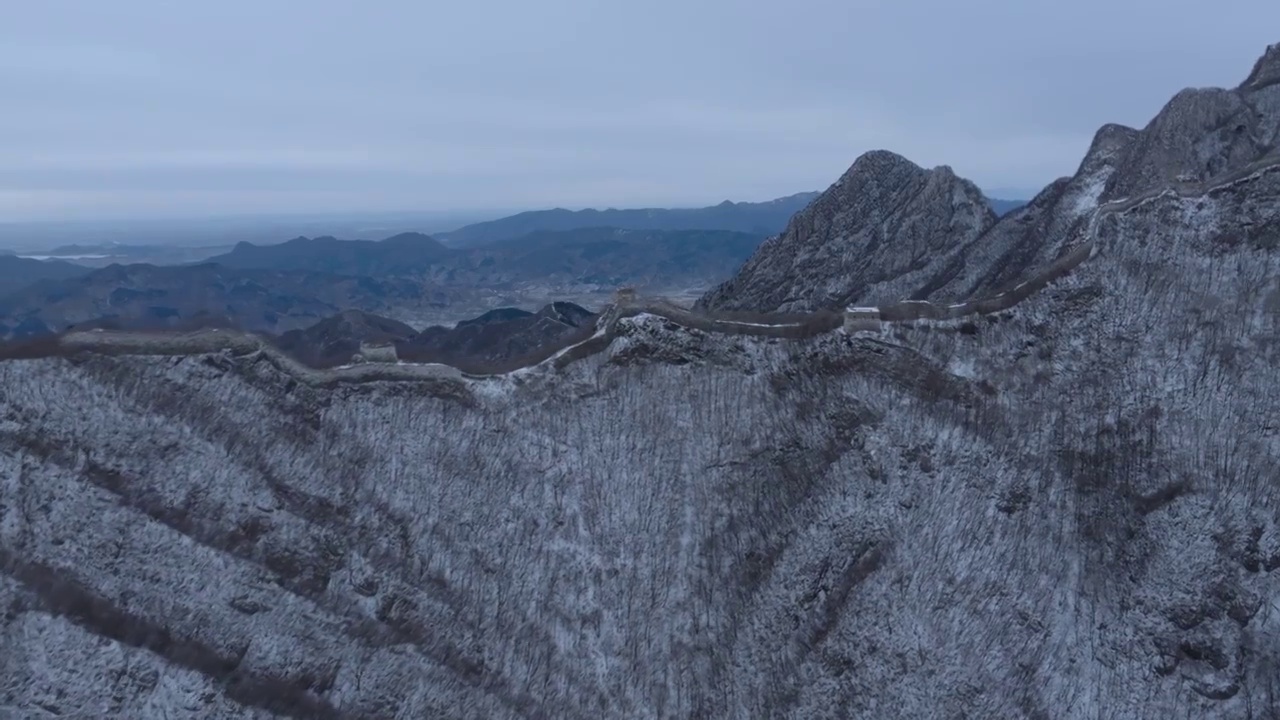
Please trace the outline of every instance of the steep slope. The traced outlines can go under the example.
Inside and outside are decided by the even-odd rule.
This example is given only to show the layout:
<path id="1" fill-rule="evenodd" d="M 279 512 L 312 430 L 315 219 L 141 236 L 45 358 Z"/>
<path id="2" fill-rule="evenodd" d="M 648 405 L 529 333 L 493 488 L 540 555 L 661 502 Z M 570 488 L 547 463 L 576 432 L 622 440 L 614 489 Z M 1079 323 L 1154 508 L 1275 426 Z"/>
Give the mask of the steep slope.
<path id="1" fill-rule="evenodd" d="M 760 236 L 770 235 L 782 229 L 793 214 L 802 209 L 817 197 L 818 193 L 801 193 L 761 203 L 736 203 L 727 201 L 715 206 L 693 209 L 620 209 L 571 211 L 564 209 L 525 212 L 505 218 L 471 225 L 438 235 L 446 244 L 457 247 L 478 247 L 543 231 L 557 231 L 604 227 L 638 230 L 716 230 L 742 232 Z"/>
<path id="2" fill-rule="evenodd" d="M 1029 269 L 1046 265 L 1072 244 L 1083 240 L 1089 223 L 1106 197 L 1106 188 L 1139 131 L 1112 124 L 1099 129 L 1075 176 L 1053 182 L 1026 205 L 1002 217 L 998 223 L 958 252 L 919 291 L 920 298 L 964 299 L 997 293 L 1017 283 Z"/>
<path id="3" fill-rule="evenodd" d="M 712 310 L 753 311 L 799 311 L 892 301 L 912 296 L 953 256 L 994 224 L 997 218 L 976 186 L 955 176 L 948 167 L 925 170 L 892 152 L 874 151 L 861 156 L 831 188 L 790 221 L 785 232 L 766 241 L 734 277 L 709 292 L 699 300 L 699 307 Z"/>
<path id="4" fill-rule="evenodd" d="M 1189 89 L 1178 93 L 1142 131 L 1115 125 L 1102 127 L 1076 174 L 1052 184 L 1026 207 L 1011 213 L 957 258 L 957 262 L 928 286 L 926 295 L 968 297 L 991 293 L 1014 284 L 1027 268 L 1044 264 L 1087 233 L 1096 209 L 1113 203 L 1134 202 L 1170 191 L 1200 188 L 1206 183 L 1224 183 L 1277 160 L 1280 116 L 1280 53 L 1274 45 L 1258 62 L 1247 80 L 1235 89 Z"/>
<path id="5" fill-rule="evenodd" d="M 542 367 L 495 379 L 307 385 L 253 352 L 170 358 L 86 354 L 0 362 L 0 712 L 21 716 L 382 718 L 387 717 L 1079 718 L 1266 717 L 1280 715 L 1280 438 L 1280 168 L 1265 147 L 1212 177 L 1110 198 L 1076 218 L 1068 180 L 1041 198 L 1035 221 L 1096 242 L 1089 260 L 1010 311 L 963 323 L 902 325 L 787 342 L 705 333 L 647 315 L 619 321 L 620 335 L 605 349 L 555 371 Z M 1121 155 L 1143 138 L 1109 130 Z M 1202 137 L 1190 125 L 1166 136 L 1194 145 Z"/>
<path id="6" fill-rule="evenodd" d="M 1172 188 L 1196 187 L 1241 176 L 1272 161 L 1280 151 L 1280 83 L 1275 82 L 1278 52 L 1272 47 L 1258 62 L 1247 80 L 1235 89 L 1188 89 L 1178 93 L 1142 131 L 1113 124 L 1101 128 L 1075 175 L 1055 181 L 1025 206 L 1011 211 L 955 244 L 938 244 L 924 258 L 910 241 L 887 263 L 874 256 L 886 224 L 874 213 L 852 212 L 840 221 L 805 223 L 800 215 L 784 235 L 769 239 L 733 279 L 705 295 L 699 305 L 709 309 L 738 310 L 804 309 L 824 304 L 873 304 L 882 299 L 869 291 L 890 271 L 890 289 L 906 298 L 959 300 L 994 294 L 1014 286 L 1028 269 L 1047 264 L 1084 236 L 1097 209 L 1108 203 L 1150 197 Z M 874 193 L 882 188 L 879 177 L 904 178 L 920 171 L 892 154 L 871 153 L 862 173 L 856 164 L 827 194 L 838 194 L 853 174 L 855 188 L 871 182 L 876 187 L 865 194 L 886 200 L 866 203 L 869 208 L 896 207 L 897 198 Z M 935 195 L 933 208 L 910 208 L 908 217 L 927 218 L 945 211 L 946 200 Z M 892 271 L 896 263 L 924 269 L 900 279 Z M 810 215 L 824 203 L 820 199 L 804 215 Z M 859 207 L 842 199 L 834 207 Z M 895 191 L 905 184 L 884 183 Z"/>

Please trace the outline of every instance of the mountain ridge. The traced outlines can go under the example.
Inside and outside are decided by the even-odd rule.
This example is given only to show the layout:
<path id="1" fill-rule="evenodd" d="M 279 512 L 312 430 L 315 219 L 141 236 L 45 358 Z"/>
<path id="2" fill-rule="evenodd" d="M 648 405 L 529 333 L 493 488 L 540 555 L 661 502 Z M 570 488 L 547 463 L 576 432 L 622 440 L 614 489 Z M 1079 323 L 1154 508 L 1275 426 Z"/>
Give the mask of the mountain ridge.
<path id="1" fill-rule="evenodd" d="M 605 345 L 591 338 L 529 370 L 477 381 L 439 367 L 374 363 L 295 376 L 258 347 L 176 356 L 77 351 L 0 362 L 0 594 L 4 703 L 20 711 L 137 717 L 601 717 L 1205 717 L 1248 718 L 1279 713 L 1280 619 L 1269 607 L 1280 591 L 1280 395 L 1280 171 L 1265 142 L 1280 111 L 1265 83 L 1242 107 L 1221 93 L 1182 99 L 1147 140 L 1118 127 L 1102 128 L 1079 171 L 980 233 L 985 216 L 963 182 L 889 159 L 881 198 L 919 203 L 932 223 L 887 237 L 861 232 L 861 247 L 902 236 L 941 250 L 887 302 L 946 310 L 967 292 L 1011 292 L 1053 278 L 1014 306 L 957 322 L 927 320 L 830 329 L 787 341 L 744 314 L 745 333 L 715 331 L 650 314 L 599 321 L 616 332 Z M 899 208 L 840 207 L 835 193 L 827 216 L 892 217 Z M 1242 138 L 1216 120 L 1254 117 Z M 1273 47 L 1249 77 L 1271 79 Z M 871 284 L 843 275 L 848 289 Z"/>
<path id="2" fill-rule="evenodd" d="M 528 211 L 504 218 L 474 224 L 436 235 L 446 243 L 458 247 L 477 247 L 500 241 L 513 239 L 536 231 L 569 230 L 585 227 L 614 227 L 639 230 L 719 230 L 743 232 L 764 236 L 776 232 L 790 216 L 811 201 L 819 193 L 805 192 L 757 203 L 724 201 L 720 204 L 701 208 L 584 209 L 575 211 L 562 208 Z"/>

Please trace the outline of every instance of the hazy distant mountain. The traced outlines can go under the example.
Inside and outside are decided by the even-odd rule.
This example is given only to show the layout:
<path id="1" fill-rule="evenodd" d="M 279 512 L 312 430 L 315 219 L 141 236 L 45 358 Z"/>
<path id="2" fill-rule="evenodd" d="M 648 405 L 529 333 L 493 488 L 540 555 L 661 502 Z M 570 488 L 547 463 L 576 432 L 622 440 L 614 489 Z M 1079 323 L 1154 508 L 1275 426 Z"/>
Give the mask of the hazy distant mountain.
<path id="1" fill-rule="evenodd" d="M 22 253 L 22 256 L 42 260 L 66 260 L 82 266 L 93 268 L 104 268 L 114 264 L 136 264 L 175 265 L 199 262 L 212 255 L 226 252 L 231 249 L 231 244 L 219 246 L 196 246 L 177 244 L 136 244 L 103 243 L 87 245 L 64 245 L 45 250 Z"/>
<path id="2" fill-rule="evenodd" d="M 65 279 L 87 274 L 89 269 L 72 263 L 60 261 L 44 261 L 18 257 L 0 251 L 0 297 L 16 292 L 39 281 Z"/>
<path id="3" fill-rule="evenodd" d="M 301 271 L 234 269 L 211 264 L 161 267 L 142 265 L 116 265 L 66 280 L 47 280 L 0 299 L 0 339 L 54 332 L 88 322 L 109 322 L 111 326 L 137 328 L 188 326 L 195 318 L 206 324 L 224 324 L 248 330 L 277 333 L 307 326 L 343 310 L 354 309 L 382 313 L 447 304 L 449 295 L 410 279 L 356 277 Z"/>
<path id="4" fill-rule="evenodd" d="M 780 232 L 792 215 L 806 206 L 819 193 L 805 192 L 761 203 L 737 203 L 726 201 L 714 206 L 694 209 L 590 209 L 575 211 L 560 209 L 525 212 L 501 219 L 469 225 L 456 230 L 434 235 L 443 242 L 453 247 L 474 247 L 515 238 L 539 231 L 569 230 L 594 227 L 655 230 L 721 230 L 742 232 L 765 236 Z"/>
<path id="5" fill-rule="evenodd" d="M 998 217 L 1020 208 L 1027 204 L 1027 200 L 1012 200 L 989 198 L 986 200 Z"/>
<path id="6" fill-rule="evenodd" d="M 608 286 L 635 284 L 666 287 L 701 285 L 717 281 L 727 276 L 759 246 L 763 236 L 748 233 L 717 230 L 645 230 L 610 228 L 582 228 L 568 231 L 540 231 L 512 240 L 489 245 L 467 253 L 467 271 L 459 269 L 457 276 L 462 277 L 474 273 L 475 282 L 494 283 L 509 281 L 538 282 L 552 285 L 593 284 Z"/>
<path id="7" fill-rule="evenodd" d="M 380 242 L 298 238 L 282 244 L 262 246 L 242 243 L 231 252 L 208 260 L 227 267 L 284 270 L 300 270 L 381 277 L 412 277 L 440 286 L 475 288 L 493 287 L 506 288 L 527 284 L 546 286 L 614 285 L 636 283 L 665 286 L 706 284 L 724 279 L 755 250 L 763 236 L 739 232 L 715 230 L 634 230 L 604 227 L 596 227 L 559 231 L 536 231 L 519 238 L 470 249 L 448 249 L 428 236 L 417 234 L 399 235 Z"/>
<path id="8" fill-rule="evenodd" d="M 239 243 L 228 253 L 212 257 L 207 260 L 227 267 L 287 270 L 299 270 L 340 274 L 378 276 L 415 274 L 452 255 L 451 251 L 429 236 L 417 233 L 405 233 L 379 241 L 355 240 L 339 240 L 332 237 L 309 238 L 301 237 L 280 244 L 258 245 L 246 242 Z"/>
<path id="9" fill-rule="evenodd" d="M 385 315 L 418 317 L 420 310 L 439 310 L 488 291 L 505 296 L 530 290 L 554 297 L 559 289 L 604 293 L 622 285 L 669 288 L 704 287 L 729 276 L 759 245 L 760 236 L 726 231 L 659 231 L 586 228 L 571 231 L 534 233 L 522 239 L 470 250 L 448 249 L 424 234 L 401 234 L 380 242 L 298 238 L 282 244 L 261 246 L 244 243 L 209 262 L 188 266 L 114 265 L 93 272 L 72 264 L 3 257 L 0 266 L 22 269 L 11 276 L 13 292 L 0 297 L 0 339 L 42 334 L 92 322 L 104 327 L 153 328 L 216 324 L 263 332 L 280 333 L 303 328 L 348 309 Z"/>
<path id="10" fill-rule="evenodd" d="M 361 212 L 300 215 L 242 215 L 211 218 L 0 222 L 0 246 L 19 249 L 23 254 L 47 254 L 47 248 L 71 245 L 98 246 L 122 243 L 137 246 L 194 247 L 205 246 L 231 246 L 241 241 L 268 243 L 294 236 L 383 237 L 406 231 L 433 232 L 508 215 L 512 210 L 495 209 L 488 211 Z"/>

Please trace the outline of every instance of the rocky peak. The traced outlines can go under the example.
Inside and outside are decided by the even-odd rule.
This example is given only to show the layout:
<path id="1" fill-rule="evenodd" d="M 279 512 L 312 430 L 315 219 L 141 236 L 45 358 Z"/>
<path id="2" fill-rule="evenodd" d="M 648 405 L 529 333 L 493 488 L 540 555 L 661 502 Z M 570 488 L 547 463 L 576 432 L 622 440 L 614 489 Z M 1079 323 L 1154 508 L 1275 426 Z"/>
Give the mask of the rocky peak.
<path id="1" fill-rule="evenodd" d="M 1266 81 L 1276 62 L 1276 46 L 1272 46 L 1241 89 L 1196 88 L 1180 91 L 1141 131 L 1113 123 L 1100 127 L 1075 175 L 1052 183 L 1023 209 L 1010 213 L 961 254 L 928 290 L 937 295 L 970 298 L 997 293 L 1020 281 L 1028 271 L 1049 264 L 1076 243 L 1085 241 L 1090 223 L 1100 208 L 1110 202 L 1152 196 L 1172 188 L 1192 188 L 1206 182 L 1219 182 L 1251 172 L 1275 147 L 1280 121 L 1280 86 Z"/>
<path id="2" fill-rule="evenodd" d="M 1251 72 L 1245 81 L 1239 86 L 1238 90 L 1254 92 L 1262 89 L 1280 84 L 1280 42 L 1268 46 L 1265 52 L 1256 62 Z"/>
<path id="3" fill-rule="evenodd" d="M 1081 164 L 1081 169 L 1096 167 L 1101 163 L 1115 158 L 1128 148 L 1139 133 L 1137 129 L 1114 123 L 1109 123 L 1104 125 L 1095 133 L 1094 138 Z"/>
<path id="4" fill-rule="evenodd" d="M 1280 44 L 1269 46 L 1246 80 L 1235 89 L 1207 88 L 1188 88 L 1176 94 L 1138 135 L 1124 154 L 1120 167 L 1108 187 L 1106 195 L 1109 200 L 1134 197 L 1176 184 L 1215 182 L 1239 172 L 1246 172 L 1251 164 L 1274 152 L 1280 136 Z"/>
<path id="5" fill-rule="evenodd" d="M 1239 92 L 1215 88 L 1190 88 L 1179 92 L 1135 138 L 1108 188 L 1108 199 L 1136 196 L 1176 182 L 1203 182 L 1237 169 L 1257 158 L 1265 149 L 1257 133 L 1258 123 L 1256 115 Z"/>
<path id="6" fill-rule="evenodd" d="M 858 303 L 895 300 L 915 293 L 950 253 L 975 239 L 997 220 L 979 189 L 944 166 L 928 171 L 894 152 L 875 150 L 860 156 L 838 181 L 793 218 L 784 233 L 765 242 L 734 278 L 709 292 L 699 302 L 700 307 L 719 310 L 800 311 Z"/>

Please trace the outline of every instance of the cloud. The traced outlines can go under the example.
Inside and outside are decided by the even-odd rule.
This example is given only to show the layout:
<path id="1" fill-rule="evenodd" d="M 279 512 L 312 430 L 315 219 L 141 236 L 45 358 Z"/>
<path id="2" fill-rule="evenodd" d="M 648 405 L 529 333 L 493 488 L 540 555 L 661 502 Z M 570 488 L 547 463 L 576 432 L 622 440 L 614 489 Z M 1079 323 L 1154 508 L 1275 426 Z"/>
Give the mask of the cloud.
<path id="1" fill-rule="evenodd" d="M 1280 6 L 1261 0 L 1225 0 L 1208 13 L 1184 0 L 1155 5 L 1137 0 L 1083 0 L 1069 6 L 980 0 L 964 3 L 798 0 L 794 4 L 658 0 L 644 4 L 567 0 L 496 0 L 487 4 L 314 0 L 304 7 L 278 0 L 177 3 L 143 0 L 98 3 L 46 0 L 10 8 L 0 32 L 0 88 L 7 100 L 0 118 L 0 183 L 9 216 L 97 212 L 226 211 L 280 201 L 294 210 L 364 209 L 399 201 L 412 210 L 543 205 L 679 203 L 765 198 L 828 186 L 863 151 L 888 147 L 926 166 L 946 164 L 984 186 L 1031 192 L 1074 169 L 1096 128 L 1107 121 L 1142 125 L 1183 85 L 1235 85 L 1280 25 Z"/>

